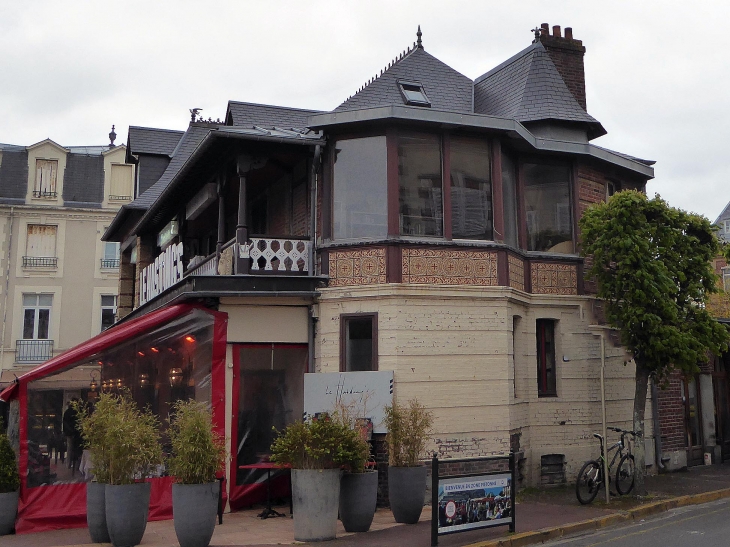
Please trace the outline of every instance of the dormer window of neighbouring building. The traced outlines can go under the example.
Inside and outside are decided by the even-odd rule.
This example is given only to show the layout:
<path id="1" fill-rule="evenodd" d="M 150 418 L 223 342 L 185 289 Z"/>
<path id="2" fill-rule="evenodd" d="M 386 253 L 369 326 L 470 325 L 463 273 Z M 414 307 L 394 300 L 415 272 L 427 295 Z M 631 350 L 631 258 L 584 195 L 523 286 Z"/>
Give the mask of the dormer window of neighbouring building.
<path id="1" fill-rule="evenodd" d="M 36 173 L 33 193 L 33 197 L 38 198 L 57 198 L 57 186 L 58 160 L 54 159 L 36 159 Z"/>

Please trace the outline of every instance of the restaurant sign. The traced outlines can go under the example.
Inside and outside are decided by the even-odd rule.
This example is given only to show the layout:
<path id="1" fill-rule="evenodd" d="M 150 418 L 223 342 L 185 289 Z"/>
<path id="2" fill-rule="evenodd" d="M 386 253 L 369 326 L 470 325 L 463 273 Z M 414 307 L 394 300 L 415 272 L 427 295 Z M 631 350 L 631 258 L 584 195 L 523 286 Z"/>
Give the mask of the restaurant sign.
<path id="1" fill-rule="evenodd" d="M 182 280 L 183 276 L 183 244 L 182 242 L 168 246 L 160 255 L 155 258 L 154 262 L 143 269 L 140 275 L 140 305 L 144 304 L 155 297 Z"/>

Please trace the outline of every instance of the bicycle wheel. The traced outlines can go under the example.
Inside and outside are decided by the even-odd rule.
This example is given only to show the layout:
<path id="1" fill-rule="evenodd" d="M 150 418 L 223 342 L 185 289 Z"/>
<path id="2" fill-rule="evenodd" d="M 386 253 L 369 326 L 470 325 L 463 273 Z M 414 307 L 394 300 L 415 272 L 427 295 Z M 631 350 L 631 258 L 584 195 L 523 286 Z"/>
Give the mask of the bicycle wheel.
<path id="1" fill-rule="evenodd" d="M 603 482 L 602 472 L 600 463 L 595 460 L 585 462 L 578 475 L 576 485 L 576 494 L 578 501 L 582 504 L 588 504 L 592 502 L 598 493 Z"/>
<path id="2" fill-rule="evenodd" d="M 617 490 L 620 495 L 625 495 L 630 493 L 634 485 L 634 475 L 635 467 L 634 456 L 631 454 L 626 454 L 621 459 L 617 469 L 615 482 Z"/>

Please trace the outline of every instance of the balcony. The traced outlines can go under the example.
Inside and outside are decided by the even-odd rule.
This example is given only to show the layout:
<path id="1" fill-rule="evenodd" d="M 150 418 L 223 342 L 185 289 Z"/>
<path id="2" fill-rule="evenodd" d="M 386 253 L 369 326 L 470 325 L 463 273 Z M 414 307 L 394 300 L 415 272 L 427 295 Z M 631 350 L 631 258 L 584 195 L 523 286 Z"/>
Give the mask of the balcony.
<path id="1" fill-rule="evenodd" d="M 40 363 L 50 359 L 53 355 L 53 340 L 34 340 L 16 340 L 16 350 L 15 361 L 18 363 Z"/>
<path id="2" fill-rule="evenodd" d="M 56 268 L 58 264 L 58 257 L 44 257 L 26 256 L 22 256 L 22 264 L 23 268 Z"/>
<path id="3" fill-rule="evenodd" d="M 99 260 L 101 269 L 118 269 L 120 264 L 120 258 L 103 258 Z"/>
<path id="4" fill-rule="evenodd" d="M 309 259 L 311 251 L 311 240 L 291 237 L 251 237 L 248 244 L 238 248 L 239 258 L 249 258 L 249 274 L 254 275 L 309 275 Z M 234 264 L 236 247 L 235 240 L 231 240 L 223 246 L 219 262 L 215 253 L 205 257 L 194 257 L 191 261 L 185 274 L 186 277 L 191 275 L 200 276 L 233 275 L 235 270 Z"/>
<path id="5" fill-rule="evenodd" d="M 50 199 L 57 199 L 57 192 L 48 190 L 33 190 L 33 198 Z"/>

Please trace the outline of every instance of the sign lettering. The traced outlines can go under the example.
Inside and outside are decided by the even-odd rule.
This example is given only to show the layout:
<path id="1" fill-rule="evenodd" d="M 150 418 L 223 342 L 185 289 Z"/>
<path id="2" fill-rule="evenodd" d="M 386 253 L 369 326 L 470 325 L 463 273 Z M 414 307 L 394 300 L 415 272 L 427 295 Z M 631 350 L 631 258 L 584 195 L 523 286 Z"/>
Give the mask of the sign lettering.
<path id="1" fill-rule="evenodd" d="M 159 255 L 155 258 L 154 262 L 143 269 L 140 275 L 140 305 L 144 304 L 177 283 L 183 279 L 183 244 L 181 242 L 169 246 Z"/>

